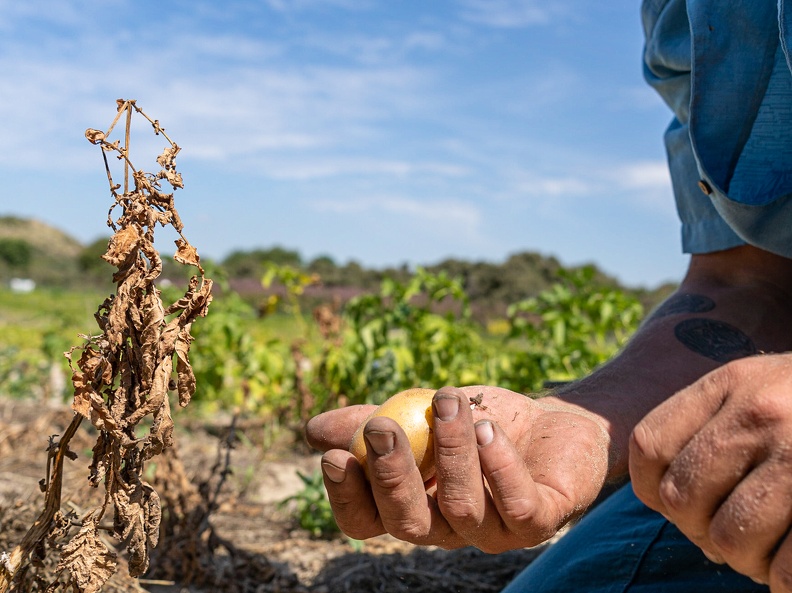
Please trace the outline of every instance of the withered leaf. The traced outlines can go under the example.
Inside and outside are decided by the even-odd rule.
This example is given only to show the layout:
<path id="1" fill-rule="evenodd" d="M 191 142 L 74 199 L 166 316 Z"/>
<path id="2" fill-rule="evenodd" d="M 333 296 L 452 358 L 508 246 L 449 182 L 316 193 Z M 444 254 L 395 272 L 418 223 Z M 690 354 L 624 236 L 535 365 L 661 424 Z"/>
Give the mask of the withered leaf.
<path id="1" fill-rule="evenodd" d="M 183 181 L 181 174 L 173 170 L 163 170 L 161 174 L 174 188 L 184 188 Z"/>
<path id="2" fill-rule="evenodd" d="M 109 549 L 100 539 L 97 530 L 97 520 L 90 517 L 84 521 L 84 525 L 71 541 L 62 548 L 60 559 L 57 567 L 57 571 L 68 570 L 70 574 L 70 581 L 82 593 L 97 593 L 116 570 L 117 555 Z"/>
<path id="3" fill-rule="evenodd" d="M 175 159 L 176 155 L 180 152 L 181 148 L 175 144 L 170 147 L 166 147 L 160 155 L 156 159 L 158 164 L 165 169 L 172 169 L 175 165 Z"/>
<path id="4" fill-rule="evenodd" d="M 85 133 L 85 137 L 93 144 L 97 144 L 101 143 L 101 141 L 105 139 L 105 133 L 99 130 L 88 128 Z"/>
<path id="5" fill-rule="evenodd" d="M 120 488 L 113 493 L 113 501 L 115 506 L 114 527 L 117 536 L 126 543 L 127 551 L 130 555 L 129 562 L 129 575 L 135 577 L 144 574 L 148 568 L 149 560 L 149 551 L 157 542 L 161 512 L 159 497 L 150 485 L 139 480 L 135 480 L 129 485 L 128 489 Z"/>
<path id="6" fill-rule="evenodd" d="M 112 446 L 115 442 L 108 438 L 108 433 L 100 432 L 99 436 L 93 448 L 92 460 L 89 469 L 89 482 L 92 487 L 97 487 L 99 483 L 103 480 L 111 464 Z"/>
<path id="7" fill-rule="evenodd" d="M 179 238 L 175 242 L 177 249 L 174 259 L 180 263 L 187 265 L 192 265 L 200 268 L 200 258 L 196 249 L 183 238 Z"/>
<path id="8" fill-rule="evenodd" d="M 147 415 L 157 411 L 163 405 L 163 401 L 167 398 L 167 389 L 173 364 L 171 357 L 166 357 L 160 361 L 154 372 L 149 393 L 146 402 L 131 413 L 127 418 L 127 423 L 131 425 L 136 424 Z"/>
<path id="9" fill-rule="evenodd" d="M 125 262 L 135 255 L 138 247 L 141 235 L 141 231 L 135 224 L 127 226 L 123 226 L 110 239 L 107 252 L 102 257 L 106 261 L 112 265 L 119 267 Z"/>
<path id="10" fill-rule="evenodd" d="M 156 455 L 159 455 L 164 449 L 173 445 L 173 435 L 174 425 L 171 414 L 169 399 L 165 397 L 163 404 L 153 415 L 153 421 L 147 438 L 143 448 L 142 455 L 143 459 L 147 460 Z"/>
<path id="11" fill-rule="evenodd" d="M 160 335 L 164 322 L 164 310 L 157 291 L 153 290 L 143 297 L 143 325 L 140 337 L 140 357 L 142 368 L 141 377 L 143 381 L 142 387 L 146 391 L 150 385 L 150 379 L 153 375 L 156 367 Z"/>
<path id="12" fill-rule="evenodd" d="M 196 379 L 189 361 L 189 353 L 190 345 L 193 339 L 189 332 L 189 327 L 186 331 L 182 330 L 179 335 L 175 345 L 175 350 L 177 357 L 176 365 L 177 377 L 177 386 L 180 406 L 184 407 L 189 404 L 196 388 Z"/>

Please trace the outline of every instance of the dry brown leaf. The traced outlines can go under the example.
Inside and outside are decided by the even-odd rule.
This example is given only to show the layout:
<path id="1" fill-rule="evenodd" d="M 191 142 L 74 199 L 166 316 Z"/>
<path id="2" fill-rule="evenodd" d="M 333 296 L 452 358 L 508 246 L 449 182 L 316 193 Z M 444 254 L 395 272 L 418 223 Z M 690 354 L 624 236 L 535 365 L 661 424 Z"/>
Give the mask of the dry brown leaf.
<path id="1" fill-rule="evenodd" d="M 141 230 L 135 224 L 120 228 L 110 240 L 107 252 L 101 257 L 113 266 L 119 267 L 135 255 L 141 236 Z"/>
<path id="2" fill-rule="evenodd" d="M 180 332 L 179 337 L 176 342 L 175 349 L 177 356 L 176 368 L 177 374 L 177 386 L 180 406 L 184 407 L 189 404 L 196 388 L 196 380 L 191 366 L 189 360 L 189 353 L 190 345 L 193 339 L 189 332 L 189 327 L 186 331 Z"/>
<path id="3" fill-rule="evenodd" d="M 178 238 L 175 242 L 177 246 L 177 251 L 174 257 L 175 260 L 182 264 L 200 267 L 200 258 L 195 248 L 182 238 Z"/>
<path id="4" fill-rule="evenodd" d="M 151 486 L 134 476 L 134 481 L 125 487 L 117 488 L 113 494 L 113 501 L 115 506 L 114 525 L 116 536 L 126 543 L 127 551 L 130 555 L 129 564 L 129 576 L 139 576 L 145 573 L 148 567 L 149 559 L 149 551 L 156 543 L 156 536 L 152 538 L 152 533 L 158 533 L 161 518 L 160 499 Z"/>
<path id="5" fill-rule="evenodd" d="M 63 547 L 57 569 L 69 571 L 71 583 L 82 593 L 97 593 L 115 571 L 117 555 L 109 549 L 100 539 L 97 530 L 97 520 L 89 518 L 84 521 L 84 525 L 71 541 Z"/>
<path id="6" fill-rule="evenodd" d="M 85 137 L 93 144 L 98 144 L 105 139 L 105 133 L 99 130 L 92 129 L 88 128 L 85 133 Z"/>

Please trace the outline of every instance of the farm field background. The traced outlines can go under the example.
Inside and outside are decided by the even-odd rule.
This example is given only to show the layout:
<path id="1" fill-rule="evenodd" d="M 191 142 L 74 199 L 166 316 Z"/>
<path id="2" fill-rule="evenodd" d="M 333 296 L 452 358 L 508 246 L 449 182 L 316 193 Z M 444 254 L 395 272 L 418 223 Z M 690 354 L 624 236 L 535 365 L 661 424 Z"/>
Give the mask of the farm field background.
<path id="1" fill-rule="evenodd" d="M 435 591 L 498 590 L 538 549 L 493 557 L 467 551 L 419 550 L 385 536 L 363 544 L 349 541 L 336 532 L 318 473 L 318 457 L 302 443 L 302 428 L 309 417 L 321 411 L 350 403 L 379 403 L 395 392 L 418 385 L 498 384 L 538 397 L 547 383 L 578 378 L 614 354 L 639 324 L 646 310 L 671 287 L 651 291 L 622 288 L 591 265 L 570 269 L 533 253 L 515 256 L 505 263 L 522 265 L 522 276 L 543 278 L 530 293 L 506 282 L 508 267 L 454 262 L 425 269 L 373 271 L 325 260 L 303 263 L 296 252 L 276 248 L 235 254 L 225 262 L 205 264 L 217 284 L 209 315 L 195 323 L 190 356 L 198 387 L 188 410 L 175 412 L 177 451 L 186 472 L 178 483 L 166 459 L 152 464 L 152 483 L 206 508 L 207 541 L 215 542 L 195 555 L 196 566 L 186 573 L 153 554 L 151 574 L 138 583 L 116 574 L 103 590 L 177 590 L 189 584 L 197 591 L 368 591 L 388 581 L 387 591 Z M 111 291 L 94 266 L 100 244 L 75 248 L 67 258 L 46 252 L 47 242 L 28 245 L 25 266 L 5 260 L 0 295 L 0 528 L 2 549 L 11 549 L 41 497 L 37 484 L 47 465 L 46 435 L 61 435 L 70 415 L 71 371 L 63 353 L 98 331 L 94 313 Z M 72 504 L 83 504 L 93 496 L 85 481 L 85 464 L 93 453 L 87 441 L 67 473 L 66 492 Z M 185 277 L 174 272 L 158 284 L 164 295 L 178 294 Z M 19 236 L 0 235 L 0 255 L 20 249 Z M 36 287 L 10 288 L 10 277 L 32 277 Z M 234 581 L 223 580 L 230 558 L 245 559 L 244 566 L 232 563 Z M 212 486 L 218 494 L 210 504 L 199 497 Z M 445 572 L 444 585 L 437 586 L 437 573 Z M 14 220 L 11 225 L 18 229 L 26 221 Z"/>

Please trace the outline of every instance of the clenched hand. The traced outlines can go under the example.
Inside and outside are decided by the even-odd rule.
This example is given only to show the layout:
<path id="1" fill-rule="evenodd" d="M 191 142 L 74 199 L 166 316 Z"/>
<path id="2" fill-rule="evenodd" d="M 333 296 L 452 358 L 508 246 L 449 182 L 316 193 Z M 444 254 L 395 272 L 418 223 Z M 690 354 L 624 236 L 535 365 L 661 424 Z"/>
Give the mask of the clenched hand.
<path id="1" fill-rule="evenodd" d="M 792 593 L 792 403 L 792 354 L 751 357 L 732 362 L 710 373 L 656 408 L 633 431 L 630 446 L 630 472 L 635 492 L 648 506 L 662 513 L 714 561 L 727 563 L 736 570 L 760 582 L 768 583 L 773 593 Z"/>

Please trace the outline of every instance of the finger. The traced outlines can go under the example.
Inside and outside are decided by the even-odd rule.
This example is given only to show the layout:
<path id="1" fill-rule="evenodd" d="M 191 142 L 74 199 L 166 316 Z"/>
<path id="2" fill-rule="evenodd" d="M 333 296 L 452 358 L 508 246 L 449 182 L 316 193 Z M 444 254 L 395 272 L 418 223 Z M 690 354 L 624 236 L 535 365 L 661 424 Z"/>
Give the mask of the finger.
<path id="1" fill-rule="evenodd" d="M 454 533 L 440 512 L 434 498 L 427 496 L 422 478 L 413 456 L 407 436 L 396 422 L 386 417 L 375 417 L 368 421 L 364 430 L 364 439 L 366 443 L 368 472 L 373 496 L 384 528 L 395 537 L 419 545 L 437 545 L 449 548 L 463 545 L 463 540 Z"/>
<path id="2" fill-rule="evenodd" d="M 365 539 L 385 533 L 372 493 L 362 468 L 353 455 L 346 451 L 335 449 L 327 452 L 322 456 L 321 467 L 329 501 L 339 528 L 348 536 L 355 539 Z"/>
<path id="3" fill-rule="evenodd" d="M 741 415 L 730 414 L 727 408 L 719 412 L 695 434 L 670 463 L 659 484 L 657 492 L 666 516 L 672 521 L 693 541 L 717 558 L 721 556 L 712 546 L 710 534 L 712 520 L 719 508 L 740 484 L 762 460 L 766 453 L 755 445 L 755 435 L 739 427 Z"/>
<path id="4" fill-rule="evenodd" d="M 722 367 L 704 376 L 692 385 L 681 391 L 653 410 L 636 426 L 631 435 L 629 445 L 629 471 L 635 493 L 648 506 L 665 514 L 665 508 L 659 493 L 660 483 L 671 462 L 698 431 L 705 425 L 721 406 L 728 392 L 729 384 L 728 373 Z"/>
<path id="5" fill-rule="evenodd" d="M 792 533 L 788 533 L 778 549 L 770 567 L 769 576 L 769 582 L 770 588 L 773 593 L 792 593 Z"/>
<path id="6" fill-rule="evenodd" d="M 376 406 L 368 405 L 354 405 L 323 413 L 310 419 L 306 426 L 305 432 L 306 440 L 311 447 L 321 451 L 327 451 L 331 449 L 349 449 L 353 434 L 360 427 Z"/>
<path id="7" fill-rule="evenodd" d="M 741 482 L 718 509 L 712 520 L 708 533 L 709 539 L 716 552 L 734 569 L 755 579 L 767 582 L 776 551 L 792 526 L 792 508 L 789 503 L 792 498 L 792 480 L 788 464 L 779 463 L 772 458 L 760 465 Z"/>
<path id="8" fill-rule="evenodd" d="M 453 530 L 467 542 L 486 551 L 491 551 L 486 547 L 495 541 L 484 524 L 487 516 L 496 517 L 497 513 L 484 485 L 469 400 L 461 390 L 444 386 L 433 397 L 434 446 L 437 486 L 436 500 L 441 513 Z M 498 520 L 493 523 L 500 528 L 503 524 Z"/>
<path id="9" fill-rule="evenodd" d="M 482 420 L 475 425 L 480 463 L 490 489 L 493 501 L 503 525 L 502 534 L 512 534 L 503 541 L 505 545 L 532 546 L 551 538 L 570 513 L 561 508 L 573 506 L 560 493 L 553 489 L 535 482 L 521 456 L 499 426 L 488 420 Z"/>

